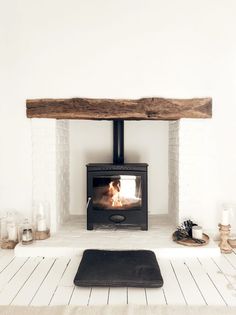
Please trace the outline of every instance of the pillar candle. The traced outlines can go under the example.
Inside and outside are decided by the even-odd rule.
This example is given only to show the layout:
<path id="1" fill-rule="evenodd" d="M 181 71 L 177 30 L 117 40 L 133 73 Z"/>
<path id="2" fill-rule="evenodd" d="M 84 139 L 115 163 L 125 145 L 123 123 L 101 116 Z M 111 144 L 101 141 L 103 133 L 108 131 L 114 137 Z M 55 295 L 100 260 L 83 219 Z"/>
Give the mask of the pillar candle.
<path id="1" fill-rule="evenodd" d="M 221 223 L 223 225 L 229 225 L 229 210 L 228 209 L 224 209 L 222 212 L 222 216 Z"/>
<path id="2" fill-rule="evenodd" d="M 47 229 L 46 222 L 45 218 L 39 218 L 37 224 L 37 230 L 40 231 L 46 231 Z"/>
<path id="3" fill-rule="evenodd" d="M 42 203 L 40 203 L 39 206 L 38 210 L 38 214 L 41 216 L 44 216 L 44 207 Z"/>
<path id="4" fill-rule="evenodd" d="M 12 241 L 16 241 L 17 239 L 17 229 L 16 224 L 12 223 L 9 223 L 7 226 L 8 239 Z"/>
<path id="5" fill-rule="evenodd" d="M 200 226 L 193 226 L 192 229 L 192 237 L 196 239 L 202 239 L 202 227 Z"/>

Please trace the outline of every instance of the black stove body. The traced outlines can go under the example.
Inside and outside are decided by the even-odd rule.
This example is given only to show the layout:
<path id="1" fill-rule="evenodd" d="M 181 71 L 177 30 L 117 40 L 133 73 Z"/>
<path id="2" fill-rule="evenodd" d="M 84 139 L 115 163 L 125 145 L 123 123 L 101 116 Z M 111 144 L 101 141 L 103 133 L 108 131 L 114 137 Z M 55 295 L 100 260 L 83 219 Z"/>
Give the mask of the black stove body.
<path id="1" fill-rule="evenodd" d="M 115 120 L 113 123 L 113 164 L 104 163 L 106 164 L 96 163 L 87 165 L 87 229 L 92 230 L 95 225 L 106 225 L 132 227 L 139 227 L 143 230 L 148 230 L 148 212 L 147 189 L 147 169 L 148 165 L 144 163 L 124 163 L 124 120 Z"/>

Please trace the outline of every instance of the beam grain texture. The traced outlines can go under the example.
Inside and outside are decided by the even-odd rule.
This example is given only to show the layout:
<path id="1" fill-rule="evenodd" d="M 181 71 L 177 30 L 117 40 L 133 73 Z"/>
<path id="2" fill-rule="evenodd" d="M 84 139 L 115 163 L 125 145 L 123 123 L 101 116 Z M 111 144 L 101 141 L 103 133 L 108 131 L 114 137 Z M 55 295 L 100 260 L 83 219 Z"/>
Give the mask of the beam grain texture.
<path id="1" fill-rule="evenodd" d="M 115 119 L 134 120 L 177 120 L 183 118 L 212 118 L 212 98 L 178 99 L 156 98 L 152 98 L 144 98 L 136 100 L 126 99 L 100 99 L 82 98 L 60 99 L 30 99 L 26 101 L 27 113 L 27 118 L 43 118 L 66 119 L 95 120 L 111 120 Z"/>

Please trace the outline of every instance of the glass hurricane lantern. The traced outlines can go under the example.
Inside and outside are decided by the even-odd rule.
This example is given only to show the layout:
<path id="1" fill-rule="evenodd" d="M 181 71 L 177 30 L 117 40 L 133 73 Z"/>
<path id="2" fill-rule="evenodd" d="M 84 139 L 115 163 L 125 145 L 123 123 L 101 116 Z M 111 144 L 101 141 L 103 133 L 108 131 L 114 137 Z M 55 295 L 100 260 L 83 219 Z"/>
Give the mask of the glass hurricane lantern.
<path id="1" fill-rule="evenodd" d="M 6 215 L 1 216 L 1 248 L 4 249 L 14 249 L 15 247 L 18 243 L 19 242 L 18 227 L 17 213 L 14 211 L 7 211 Z"/>
<path id="2" fill-rule="evenodd" d="M 35 239 L 38 240 L 44 240 L 50 237 L 50 207 L 48 203 L 47 202 L 43 202 L 39 201 L 41 202 L 35 202 L 33 208 L 33 221 L 35 232 Z"/>

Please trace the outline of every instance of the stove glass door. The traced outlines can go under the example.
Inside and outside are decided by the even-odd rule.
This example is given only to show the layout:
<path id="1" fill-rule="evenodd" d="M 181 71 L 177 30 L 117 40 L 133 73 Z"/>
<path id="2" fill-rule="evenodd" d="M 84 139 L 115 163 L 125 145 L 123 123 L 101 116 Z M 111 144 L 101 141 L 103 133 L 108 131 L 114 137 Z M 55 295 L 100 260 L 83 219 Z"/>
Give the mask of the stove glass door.
<path id="1" fill-rule="evenodd" d="M 110 176 L 97 176 L 93 177 L 93 199 L 92 197 L 93 205 L 93 209 L 98 210 L 134 210 L 141 209 L 142 205 L 142 197 L 141 176 L 127 175 L 114 175 Z"/>

